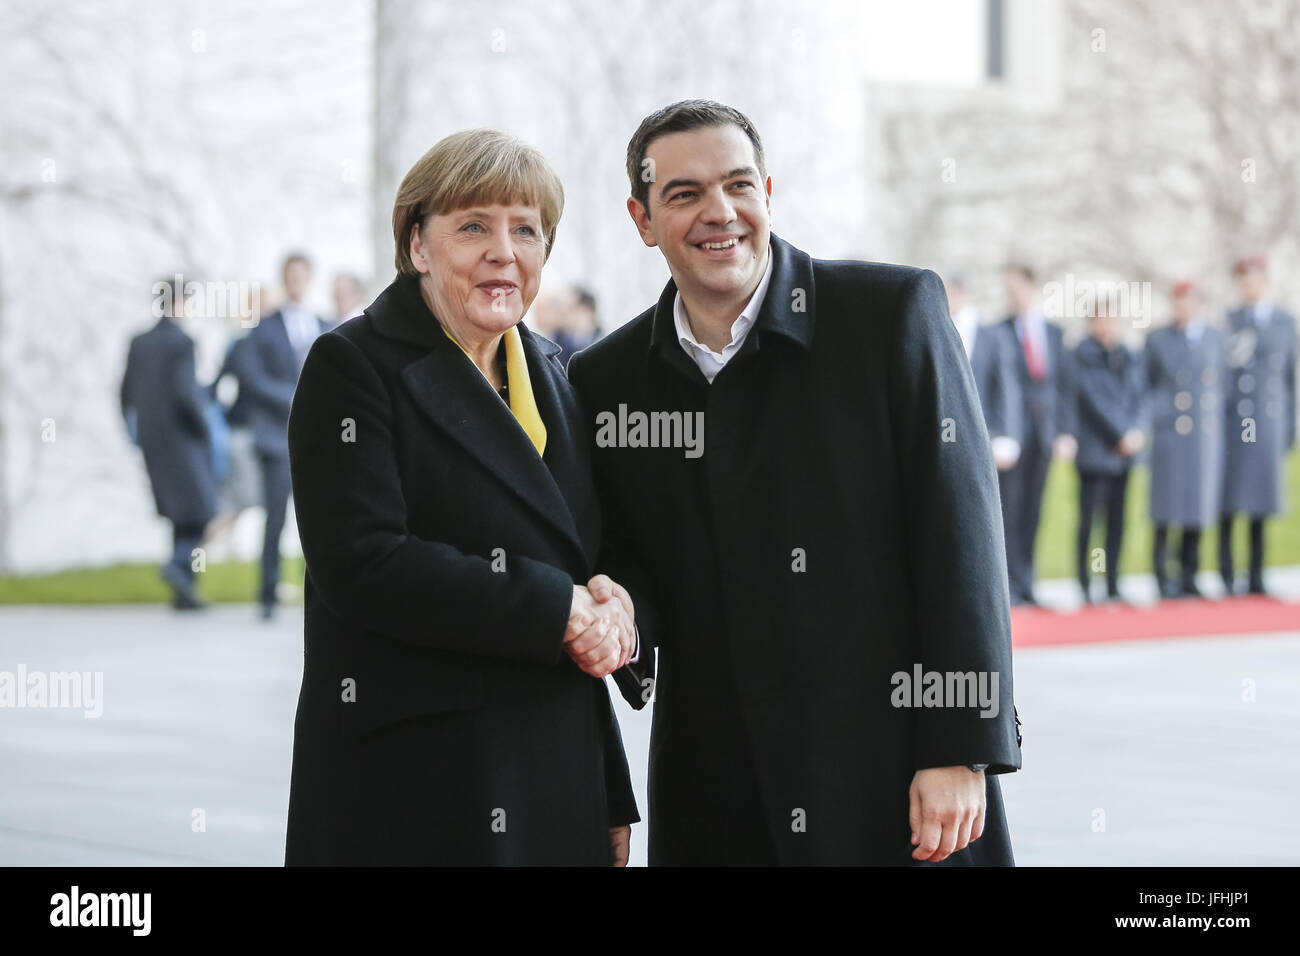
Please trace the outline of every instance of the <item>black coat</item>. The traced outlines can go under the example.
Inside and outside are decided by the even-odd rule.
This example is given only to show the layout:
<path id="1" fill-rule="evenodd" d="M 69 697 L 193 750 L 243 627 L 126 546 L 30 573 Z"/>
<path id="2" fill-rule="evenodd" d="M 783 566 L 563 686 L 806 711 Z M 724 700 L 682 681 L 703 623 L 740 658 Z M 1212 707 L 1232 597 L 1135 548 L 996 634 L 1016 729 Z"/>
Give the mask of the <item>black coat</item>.
<path id="1" fill-rule="evenodd" d="M 1141 360 L 1121 344 L 1107 351 L 1096 338 L 1088 336 L 1075 348 L 1071 365 L 1075 403 L 1075 435 L 1078 445 L 1075 464 L 1081 473 L 1118 475 L 1133 466 L 1134 458 L 1121 456 L 1116 447 L 1126 432 L 1139 428 L 1144 396 L 1143 369 Z"/>
<path id="2" fill-rule="evenodd" d="M 195 379 L 194 341 L 170 318 L 161 318 L 153 328 L 131 340 L 120 390 L 121 410 L 143 454 L 158 513 L 180 526 L 202 526 L 216 514 L 218 506 L 218 494 L 208 428 L 204 413 L 207 395 Z"/>
<path id="3" fill-rule="evenodd" d="M 605 683 L 585 675 L 561 651 L 574 585 L 590 579 L 601 527 L 577 403 L 548 342 L 519 326 L 537 404 L 548 433 L 544 462 L 502 400 L 424 306 L 415 279 L 398 278 L 362 315 L 317 338 L 307 358 L 289 418 L 290 467 L 306 572 L 305 667 L 295 727 L 286 864 L 609 864 L 609 827 L 638 820 L 624 752 Z"/>
<path id="4" fill-rule="evenodd" d="M 1011 848 L 996 775 L 1021 766 L 1012 695 L 1008 588 L 995 472 L 972 372 L 935 273 L 898 266 L 814 260 L 773 235 L 774 272 L 755 324 L 741 348 L 710 385 L 677 343 L 673 322 L 674 283 L 669 281 L 657 305 L 572 359 L 569 370 L 591 423 L 608 411 L 703 412 L 705 439 L 699 458 L 673 447 L 602 447 L 596 431 L 594 462 L 606 523 L 601 568 L 631 589 L 643 648 L 641 661 L 615 675 L 629 703 L 638 708 L 655 691 L 650 770 L 650 862 L 675 864 L 703 829 L 727 827 L 730 807 L 755 806 L 755 795 L 709 765 L 733 757 L 717 740 L 735 741 L 737 769 L 751 763 L 766 830 L 780 863 L 910 863 L 908 788 L 918 769 L 989 762 L 987 832 L 950 862 L 1011 863 Z M 893 707 L 893 674 L 925 670 L 999 672 L 998 714 L 984 719 L 974 710 Z M 648 645 L 658 646 L 658 680 L 650 680 Z"/>

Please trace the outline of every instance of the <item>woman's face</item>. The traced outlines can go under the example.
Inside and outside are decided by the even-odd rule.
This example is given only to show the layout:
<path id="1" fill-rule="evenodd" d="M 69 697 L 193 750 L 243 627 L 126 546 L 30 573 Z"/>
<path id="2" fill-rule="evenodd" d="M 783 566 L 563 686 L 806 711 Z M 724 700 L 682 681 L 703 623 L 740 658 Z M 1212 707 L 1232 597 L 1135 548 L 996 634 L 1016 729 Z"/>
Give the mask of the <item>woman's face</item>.
<path id="1" fill-rule="evenodd" d="M 421 284 L 436 316 L 462 341 L 499 335 L 518 323 L 537 294 L 546 250 L 539 211 L 534 207 L 518 205 L 488 205 L 428 216 L 423 226 L 412 231 L 410 257 L 421 274 Z"/>

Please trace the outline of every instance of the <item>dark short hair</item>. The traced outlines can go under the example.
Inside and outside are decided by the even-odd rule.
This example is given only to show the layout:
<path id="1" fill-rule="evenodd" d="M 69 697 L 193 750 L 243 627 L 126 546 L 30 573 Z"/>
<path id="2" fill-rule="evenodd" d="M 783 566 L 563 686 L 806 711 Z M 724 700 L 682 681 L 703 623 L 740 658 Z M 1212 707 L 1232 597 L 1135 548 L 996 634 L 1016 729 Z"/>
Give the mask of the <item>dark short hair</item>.
<path id="1" fill-rule="evenodd" d="M 739 110 L 710 100 L 692 99 L 677 102 L 662 108 L 643 119 L 629 142 L 626 157 L 626 167 L 632 195 L 648 210 L 649 187 L 653 177 L 647 179 L 642 173 L 649 145 L 664 135 L 698 129 L 732 125 L 743 131 L 751 142 L 759 174 L 765 180 L 767 175 L 761 138 L 752 122 Z"/>
<path id="2" fill-rule="evenodd" d="M 577 305 L 591 310 L 593 314 L 597 311 L 597 301 L 593 293 L 585 287 L 580 285 L 576 285 L 572 287 L 572 294 Z"/>
<path id="3" fill-rule="evenodd" d="M 310 271 L 312 267 L 311 259 L 304 253 L 295 251 L 286 255 L 283 261 L 281 271 L 282 275 L 287 272 L 288 268 L 295 263 L 300 263 Z"/>

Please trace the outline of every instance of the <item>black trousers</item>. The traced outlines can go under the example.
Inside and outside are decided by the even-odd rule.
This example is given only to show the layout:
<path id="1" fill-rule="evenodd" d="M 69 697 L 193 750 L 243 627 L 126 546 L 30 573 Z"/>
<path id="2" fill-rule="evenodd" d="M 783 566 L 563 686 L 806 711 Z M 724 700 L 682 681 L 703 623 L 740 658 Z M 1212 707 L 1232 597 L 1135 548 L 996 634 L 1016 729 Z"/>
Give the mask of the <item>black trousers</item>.
<path id="1" fill-rule="evenodd" d="M 1260 516 L 1251 516 L 1249 520 L 1250 537 L 1249 574 L 1249 585 L 1252 590 L 1263 590 L 1262 576 L 1264 552 L 1264 518 Z M 1221 574 L 1228 590 L 1232 590 L 1235 576 L 1232 549 L 1232 529 L 1235 516 L 1230 514 L 1221 516 L 1219 528 L 1219 565 Z"/>
<path id="2" fill-rule="evenodd" d="M 173 524 L 173 554 L 165 567 L 173 572 L 166 577 L 174 581 L 193 581 L 194 573 L 192 566 L 192 552 L 200 544 L 205 525 Z"/>
<path id="3" fill-rule="evenodd" d="M 1013 467 L 998 474 L 1003 517 L 1010 595 L 1014 603 L 1033 599 L 1034 561 L 1035 542 L 1039 524 L 1042 498 L 1051 459 L 1051 447 L 1042 445 L 1031 436 L 1022 449 L 1021 456 Z"/>
<path id="4" fill-rule="evenodd" d="M 1105 508 L 1105 571 L 1108 596 L 1118 596 L 1119 558 L 1122 546 L 1125 498 L 1130 470 L 1126 469 L 1118 474 L 1095 473 L 1080 471 L 1080 508 L 1076 547 L 1077 568 L 1080 585 L 1087 595 L 1091 578 L 1089 547 L 1094 517 L 1099 507 Z"/>
<path id="5" fill-rule="evenodd" d="M 276 604 L 276 587 L 279 581 L 281 560 L 279 544 L 286 518 L 288 501 L 291 491 L 291 481 L 288 457 L 258 453 L 263 489 L 263 497 L 266 513 L 265 533 L 261 561 L 261 577 L 259 599 L 264 606 Z"/>
<path id="6" fill-rule="evenodd" d="M 1201 528 L 1183 525 L 1181 529 L 1179 545 L 1179 579 L 1184 591 L 1188 590 L 1189 585 L 1194 585 L 1196 575 L 1199 569 L 1199 552 L 1201 537 Z M 1156 525 L 1154 537 L 1153 568 L 1158 587 L 1163 595 L 1168 581 L 1168 547 L 1169 525 Z"/>

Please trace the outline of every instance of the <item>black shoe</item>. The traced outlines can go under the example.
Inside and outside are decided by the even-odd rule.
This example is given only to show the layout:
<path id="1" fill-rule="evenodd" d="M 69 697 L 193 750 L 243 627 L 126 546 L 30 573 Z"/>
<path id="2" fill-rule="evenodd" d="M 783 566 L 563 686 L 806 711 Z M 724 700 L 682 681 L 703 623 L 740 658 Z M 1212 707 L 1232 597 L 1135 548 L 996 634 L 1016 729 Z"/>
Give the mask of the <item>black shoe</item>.
<path id="1" fill-rule="evenodd" d="M 1234 581 L 1230 578 L 1225 577 L 1223 580 L 1225 596 L 1232 596 L 1237 593 L 1234 586 Z"/>
<path id="2" fill-rule="evenodd" d="M 1162 581 L 1158 583 L 1158 591 L 1160 599 L 1165 600 L 1174 599 L 1178 597 L 1186 595 L 1186 586 L 1181 591 L 1176 588 L 1169 581 Z"/>
<path id="3" fill-rule="evenodd" d="M 193 611 L 202 610 L 208 607 L 208 603 L 200 599 L 192 588 L 187 589 L 175 588 L 173 594 L 172 606 L 175 610 L 184 611 Z"/>
<path id="4" fill-rule="evenodd" d="M 1249 585 L 1247 594 L 1253 595 L 1268 596 L 1268 592 L 1265 588 L 1262 580 L 1252 580 Z"/>
<path id="5" fill-rule="evenodd" d="M 1194 579 L 1187 579 L 1182 582 L 1180 590 L 1180 596 L 1184 598 L 1202 599 L 1204 597 L 1195 583 Z"/>
<path id="6" fill-rule="evenodd" d="M 262 620 L 270 620 L 274 618 L 276 607 L 275 603 L 266 602 L 262 602 L 260 606 L 260 616 Z"/>

